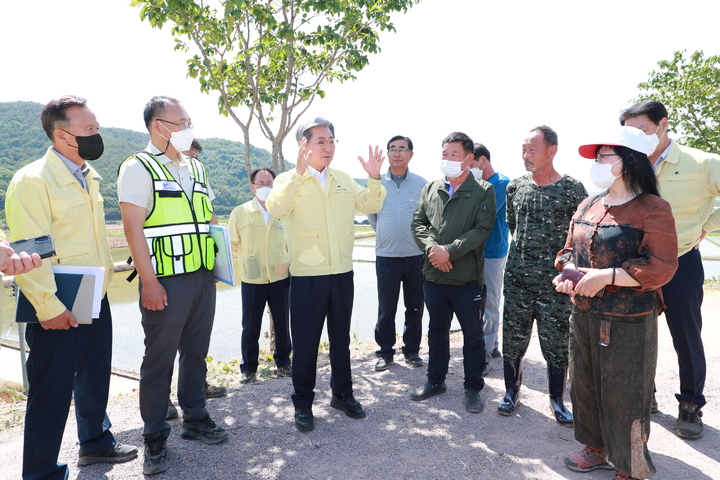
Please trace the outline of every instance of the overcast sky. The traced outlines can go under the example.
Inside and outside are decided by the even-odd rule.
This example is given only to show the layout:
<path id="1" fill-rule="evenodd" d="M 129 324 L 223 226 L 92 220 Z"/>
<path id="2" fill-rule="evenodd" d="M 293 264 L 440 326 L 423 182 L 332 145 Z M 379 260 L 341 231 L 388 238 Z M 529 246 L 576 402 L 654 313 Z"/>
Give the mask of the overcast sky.
<path id="1" fill-rule="evenodd" d="M 423 0 L 406 15 L 395 16 L 396 33 L 383 33 L 380 54 L 370 57 L 370 66 L 358 73 L 356 82 L 326 85 L 327 98 L 315 101 L 306 117 L 323 116 L 334 122 L 339 142 L 333 166 L 360 177 L 364 174 L 356 156 L 366 156 L 369 142 L 383 146 L 395 133 L 412 137 L 416 149 L 410 168 L 428 179 L 439 178 L 441 139 L 452 131 L 463 131 L 489 148 L 495 168 L 513 178 L 523 174 L 520 143 L 532 127 L 544 123 L 556 129 L 560 137 L 556 168 L 589 184 L 589 163 L 576 153 L 582 142 L 601 141 L 596 134 L 618 125 L 618 115 L 638 93 L 637 84 L 647 79 L 659 60 L 672 58 L 674 50 L 703 50 L 707 56 L 720 54 L 718 31 L 720 2 L 703 0 L 637 2 L 625 0 L 586 2 L 564 0 L 491 2 L 478 0 Z M 0 101 L 24 100 L 45 103 L 54 96 L 70 93 L 86 97 L 102 126 L 144 131 L 141 108 L 152 95 L 167 94 L 181 99 L 195 122 L 195 135 L 201 138 L 218 137 L 242 141 L 241 131 L 232 120 L 217 114 L 217 96 L 200 94 L 198 81 L 186 78 L 185 53 L 175 51 L 169 27 L 159 31 L 140 19 L 138 8 L 130 7 L 129 0 L 14 0 L 3 3 L 3 27 L 0 31 Z M 286 158 L 293 161 L 298 153 L 296 143 L 289 137 L 284 145 Z M 256 131 L 250 143 L 269 149 L 269 143 Z"/>

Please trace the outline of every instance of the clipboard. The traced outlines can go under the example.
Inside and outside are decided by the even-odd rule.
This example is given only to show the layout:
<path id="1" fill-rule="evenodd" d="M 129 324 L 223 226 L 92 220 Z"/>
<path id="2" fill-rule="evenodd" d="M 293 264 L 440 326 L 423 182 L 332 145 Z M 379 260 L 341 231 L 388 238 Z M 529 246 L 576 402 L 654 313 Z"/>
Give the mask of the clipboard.
<path id="1" fill-rule="evenodd" d="M 215 265 L 212 271 L 215 279 L 231 286 L 235 286 L 235 282 L 234 267 L 232 259 L 231 243 L 228 226 L 210 225 L 210 229 L 209 233 L 215 242 L 217 247 L 217 251 L 215 261 Z"/>
<path id="2" fill-rule="evenodd" d="M 103 297 L 102 293 L 105 277 L 105 267 L 81 266 L 52 265 L 52 271 L 55 273 L 71 273 L 76 274 L 91 275 L 95 277 L 93 296 L 91 297 L 92 303 L 92 318 L 100 318 L 101 302 Z"/>
<path id="3" fill-rule="evenodd" d="M 72 313 L 78 324 L 92 324 L 93 316 L 93 300 L 97 280 L 94 274 L 70 273 L 55 273 L 55 282 L 57 287 L 56 296 Z M 21 289 L 17 289 L 16 322 L 21 323 L 34 323 L 39 322 L 35 308 L 24 294 Z"/>

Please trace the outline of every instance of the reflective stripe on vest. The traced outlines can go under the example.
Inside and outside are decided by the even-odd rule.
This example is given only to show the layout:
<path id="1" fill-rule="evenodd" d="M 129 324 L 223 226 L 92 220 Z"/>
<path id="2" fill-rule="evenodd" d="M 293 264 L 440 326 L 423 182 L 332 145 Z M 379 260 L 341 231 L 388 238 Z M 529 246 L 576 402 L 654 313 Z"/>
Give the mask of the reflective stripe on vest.
<path id="1" fill-rule="evenodd" d="M 209 197 L 204 166 L 194 158 L 187 156 L 194 181 L 191 200 L 166 167 L 152 155 L 146 152 L 139 152 L 134 156 L 146 167 L 153 181 L 154 204 L 146 219 L 143 230 L 151 257 L 152 266 L 158 277 L 175 275 L 194 272 L 203 267 L 211 271 L 214 266 L 216 246 L 209 234 L 209 223 L 212 217 L 213 211 Z"/>

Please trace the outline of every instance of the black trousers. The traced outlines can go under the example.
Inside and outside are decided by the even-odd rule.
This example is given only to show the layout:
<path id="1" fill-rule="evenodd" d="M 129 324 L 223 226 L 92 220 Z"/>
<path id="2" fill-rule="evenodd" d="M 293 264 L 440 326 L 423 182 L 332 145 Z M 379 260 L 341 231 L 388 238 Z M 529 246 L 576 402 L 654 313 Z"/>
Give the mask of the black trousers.
<path id="1" fill-rule="evenodd" d="M 258 367 L 259 346 L 258 342 L 261 331 L 263 314 L 267 303 L 270 310 L 274 327 L 275 341 L 275 349 L 273 357 L 277 367 L 284 367 L 290 364 L 290 355 L 292 347 L 289 328 L 289 292 L 290 280 L 287 278 L 276 282 L 261 284 L 241 283 L 242 308 L 242 327 L 241 344 L 242 362 L 240 366 L 242 372 L 256 372 Z"/>
<path id="2" fill-rule="evenodd" d="M 110 430 L 111 424 L 106 412 L 110 380 L 112 348 L 112 319 L 108 300 L 106 296 L 102 301 L 100 317 L 91 324 L 65 330 L 45 330 L 37 323 L 27 323 L 26 328 L 26 338 L 30 351 L 27 362 L 29 385 L 24 431 L 23 480 L 55 479 L 62 480 L 69 474 L 67 465 L 57 461 L 73 394 L 80 447 L 86 452 L 94 453 L 103 451 L 115 445 L 115 439 Z"/>
<path id="3" fill-rule="evenodd" d="M 294 346 L 292 365 L 292 376 L 294 391 L 291 398 L 296 409 L 312 407 L 316 378 L 317 354 L 324 323 L 327 317 L 327 327 L 330 349 L 331 377 L 332 394 L 353 393 L 350 363 L 350 329 L 354 292 L 353 271 L 341 274 L 317 276 L 291 276 L 290 299 L 291 329 Z"/>
<path id="4" fill-rule="evenodd" d="M 396 341 L 396 316 L 401 286 L 403 290 L 403 299 L 405 308 L 402 352 L 406 354 L 419 352 L 422 333 L 422 321 L 424 305 L 423 296 L 422 261 L 423 255 L 409 257 L 376 257 L 376 266 L 378 297 L 378 318 L 375 329 L 375 340 L 379 347 L 376 353 L 379 357 L 392 357 L 395 353 L 394 345 Z"/>
<path id="5" fill-rule="evenodd" d="M 463 332 L 464 389 L 483 390 L 484 384 L 482 373 L 485 367 L 485 345 L 482 322 L 480 315 L 483 299 L 484 286 L 470 287 L 435 284 L 426 280 L 424 284 L 425 301 L 429 314 L 428 347 L 429 345 L 428 380 L 434 384 L 444 383 L 449 368 L 450 352 L 449 330 L 454 313 L 457 317 Z"/>
<path id="6" fill-rule="evenodd" d="M 703 406 L 706 402 L 703 392 L 706 375 L 706 362 L 701 335 L 702 323 L 701 309 L 703 298 L 704 271 L 699 250 L 694 249 L 678 258 L 678 268 L 672 280 L 662 288 L 663 296 L 667 307 L 665 315 L 672 336 L 674 347 L 678 356 L 680 383 L 680 393 L 675 395 L 679 401 L 688 401 Z"/>

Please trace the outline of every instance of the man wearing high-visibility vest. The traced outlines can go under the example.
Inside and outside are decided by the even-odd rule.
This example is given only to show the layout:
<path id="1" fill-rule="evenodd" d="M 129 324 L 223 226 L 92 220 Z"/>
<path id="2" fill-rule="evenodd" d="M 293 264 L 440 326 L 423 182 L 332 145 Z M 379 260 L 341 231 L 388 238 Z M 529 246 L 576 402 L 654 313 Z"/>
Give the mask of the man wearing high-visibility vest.
<path id="1" fill-rule="evenodd" d="M 144 119 L 151 136 L 146 151 L 139 152 L 124 161 L 118 174 L 118 194 L 126 237 L 140 282 L 140 307 L 145 338 L 145 352 L 142 363 L 139 389 L 141 414 L 144 423 L 145 455 L 143 470 L 145 474 L 160 473 L 168 469 L 166 442 L 171 430 L 166 418 L 170 388 L 170 376 L 176 352 L 180 351 L 178 383 L 178 402 L 184 413 L 181 437 L 212 444 L 224 441 L 228 434 L 211 419 L 206 408 L 205 379 L 207 370 L 206 361 L 215 311 L 216 289 L 212 271 L 216 247 L 209 233 L 209 225 L 217 222 L 211 203 L 213 197 L 202 162 L 180 153 L 190 148 L 193 139 L 191 118 L 177 99 L 156 95 L 145 105 Z"/>

